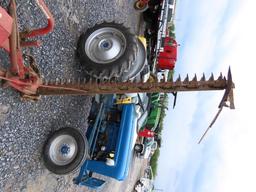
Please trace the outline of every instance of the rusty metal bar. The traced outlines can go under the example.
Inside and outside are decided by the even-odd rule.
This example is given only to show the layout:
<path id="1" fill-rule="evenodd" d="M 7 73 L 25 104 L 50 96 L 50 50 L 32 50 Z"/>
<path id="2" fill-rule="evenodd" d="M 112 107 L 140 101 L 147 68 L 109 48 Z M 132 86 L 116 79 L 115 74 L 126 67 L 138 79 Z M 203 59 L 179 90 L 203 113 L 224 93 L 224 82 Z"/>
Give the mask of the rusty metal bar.
<path id="1" fill-rule="evenodd" d="M 201 137 L 198 142 L 199 145 L 205 137 L 208 132 L 213 125 L 216 121 L 221 112 L 223 108 L 222 106 L 218 111 L 216 115 L 206 130 Z"/>
<path id="2" fill-rule="evenodd" d="M 10 69 L 0 71 L 0 79 L 3 79 L 5 87 L 10 86 L 24 95 L 31 96 L 35 96 L 39 86 L 43 84 L 37 67 L 34 58 L 30 56 L 23 54 L 22 47 L 35 46 L 40 46 L 40 41 L 36 40 L 26 41 L 25 37 L 32 37 L 46 34 L 53 30 L 54 24 L 54 20 L 52 15 L 43 0 L 36 0 L 36 2 L 40 8 L 46 16 L 48 21 L 48 25 L 44 28 L 36 29 L 30 32 L 24 33 L 20 33 L 18 29 L 17 15 L 16 10 L 17 9 L 15 0 L 10 0 L 9 9 L 9 17 L 6 17 L 7 22 L 9 18 L 11 27 L 4 25 L 4 30 L 9 29 L 7 30 L 10 34 L 10 37 L 8 34 L 1 38 L 0 39 L 4 38 L 5 42 L 1 42 L 1 46 L 10 54 Z M 30 63 L 27 65 L 24 64 L 24 58 L 26 57 L 30 59 L 25 61 Z M 0 10 L 3 17 L 3 13 L 7 13 L 6 11 Z M 9 36 L 9 42 L 5 39 Z M 12 29 L 11 34 L 10 32 L 10 28 Z"/>
<path id="3" fill-rule="evenodd" d="M 22 57 L 22 55 L 19 44 L 19 35 L 17 23 L 16 4 L 14 0 L 11 0 L 10 4 L 9 9 L 10 14 L 14 21 L 13 24 L 12 28 L 12 32 L 10 36 L 9 47 L 10 45 L 10 54 L 11 68 L 11 72 L 14 74 L 18 73 L 18 75 L 22 78 L 24 78 L 25 72 Z"/>
<path id="4" fill-rule="evenodd" d="M 233 93 L 233 89 L 235 86 L 232 80 L 232 76 L 230 67 L 229 66 L 228 74 L 228 78 L 226 88 L 222 99 L 218 107 L 219 109 L 217 113 L 212 121 L 209 126 L 203 134 L 199 140 L 198 144 L 200 144 L 205 137 L 208 132 L 215 122 L 220 114 L 224 106 L 225 107 L 229 107 L 231 109 L 235 109 Z M 218 79 L 219 79 L 223 78 L 221 73 Z M 228 101 L 229 103 L 229 104 L 227 103 Z M 213 78 L 213 75 L 212 76 Z"/>
<path id="5" fill-rule="evenodd" d="M 227 103 L 225 102 L 229 101 L 229 106 L 231 109 L 235 109 L 234 101 L 233 96 L 233 88 L 235 88 L 235 86 L 232 80 L 232 77 L 231 70 L 229 67 L 228 74 L 228 79 L 227 86 L 222 99 L 218 107 L 220 108 L 227 105 Z M 221 75 L 222 77 L 222 74 Z"/>
<path id="6" fill-rule="evenodd" d="M 107 94 L 111 94 L 115 93 L 117 94 L 146 92 L 150 93 L 159 92 L 163 93 L 193 91 L 202 91 L 219 90 L 223 90 L 227 88 L 228 84 L 230 84 L 229 80 L 224 77 L 220 77 L 215 80 L 211 78 L 207 81 L 203 80 L 197 81 L 196 75 L 190 82 L 187 77 L 184 81 L 181 81 L 180 75 L 176 81 L 164 82 L 155 82 L 151 83 L 151 82 L 144 83 L 122 82 L 111 82 L 99 83 L 95 82 L 80 84 L 74 82 L 66 83 L 59 84 L 58 82 L 53 82 L 49 83 L 47 82 L 41 85 L 38 90 L 37 94 L 42 95 L 61 95 L 65 94 L 72 95 L 84 95 Z M 233 82 L 230 83 L 233 84 Z"/>

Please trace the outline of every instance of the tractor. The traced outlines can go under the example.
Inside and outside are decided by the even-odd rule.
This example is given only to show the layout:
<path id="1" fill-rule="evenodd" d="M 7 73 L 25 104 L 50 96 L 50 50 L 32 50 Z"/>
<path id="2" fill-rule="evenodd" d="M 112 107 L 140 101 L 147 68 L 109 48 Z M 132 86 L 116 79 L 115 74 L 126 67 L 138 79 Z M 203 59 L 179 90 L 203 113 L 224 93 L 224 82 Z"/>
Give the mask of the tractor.
<path id="1" fill-rule="evenodd" d="M 50 135 L 44 146 L 43 153 L 43 157 L 46 167 L 53 173 L 61 175 L 70 173 L 80 168 L 78 176 L 74 178 L 74 183 L 80 185 L 86 186 L 92 189 L 98 189 L 103 187 L 106 181 L 92 175 L 95 173 L 110 177 L 115 179 L 121 181 L 127 178 L 132 158 L 133 150 L 137 136 L 137 130 L 138 122 L 142 115 L 140 112 L 142 106 L 138 103 L 127 103 L 123 104 L 115 95 L 109 94 L 111 95 L 97 95 L 93 101 L 91 111 L 88 120 L 89 125 L 86 134 L 82 133 L 76 129 L 69 127 L 65 127 L 57 130 Z"/>
<path id="2" fill-rule="evenodd" d="M 22 98 L 37 100 L 42 95 L 104 95 L 95 103 L 96 109 L 92 108 L 92 112 L 89 121 L 89 128 L 87 133 L 81 133 L 73 128 L 67 127 L 58 130 L 51 135 L 44 146 L 43 158 L 46 166 L 49 170 L 57 174 L 66 174 L 80 168 L 80 174 L 74 179 L 74 183 L 94 188 L 100 187 L 106 182 L 92 176 L 94 172 L 114 178 L 121 181 L 126 178 L 134 144 L 134 137 L 138 128 L 144 124 L 147 114 L 140 98 L 135 102 L 131 102 L 124 99 L 120 101 L 116 98 L 116 94 L 170 93 L 170 92 L 187 91 L 225 90 L 224 95 L 219 105 L 219 111 L 210 126 L 214 123 L 223 108 L 227 106 L 234 110 L 233 91 L 234 86 L 230 68 L 226 79 L 222 74 L 215 80 L 212 74 L 208 81 L 204 76 L 198 81 L 196 76 L 191 80 L 187 77 L 182 81 L 180 75 L 175 82 L 172 77 L 166 81 L 150 80 L 150 75 L 162 70 L 173 68 L 177 57 L 177 42 L 166 35 L 169 1 L 149 1 L 148 7 L 143 14 L 153 10 L 151 19 L 157 19 L 157 31 L 150 27 L 146 39 L 133 34 L 124 25 L 113 22 L 104 22 L 89 29 L 81 35 L 78 43 L 77 54 L 81 63 L 86 66 L 87 73 L 93 78 L 83 80 L 79 79 L 75 82 L 64 80 L 53 82 L 43 80 L 32 56 L 22 54 L 22 47 L 39 46 L 40 42 L 31 38 L 49 33 L 54 28 L 54 20 L 52 15 L 43 0 L 35 0 L 47 19 L 47 26 L 30 31 L 20 32 L 18 27 L 15 0 L 11 0 L 8 12 L 0 6 L 0 47 L 4 49 L 9 53 L 11 66 L 7 69 L 0 69 L 0 77 L 5 87 L 11 87 L 21 93 Z"/>
<path id="3" fill-rule="evenodd" d="M 168 28 L 168 16 L 169 6 L 168 1 L 156 1 L 152 9 L 150 8 L 144 12 L 144 19 L 147 24 L 144 37 L 140 36 L 137 37 L 132 34 L 129 29 L 122 25 L 112 22 L 99 24 L 89 29 L 83 34 L 80 37 L 78 44 L 78 54 L 81 64 L 85 65 L 88 74 L 100 80 L 105 79 L 111 80 L 111 79 L 122 82 L 129 80 L 130 81 L 141 82 L 143 78 L 148 74 L 155 75 L 156 77 L 157 72 L 164 70 L 173 70 L 177 57 L 177 49 L 178 45 L 174 38 L 169 37 Z M 148 23 L 154 23 L 153 26 Z"/>

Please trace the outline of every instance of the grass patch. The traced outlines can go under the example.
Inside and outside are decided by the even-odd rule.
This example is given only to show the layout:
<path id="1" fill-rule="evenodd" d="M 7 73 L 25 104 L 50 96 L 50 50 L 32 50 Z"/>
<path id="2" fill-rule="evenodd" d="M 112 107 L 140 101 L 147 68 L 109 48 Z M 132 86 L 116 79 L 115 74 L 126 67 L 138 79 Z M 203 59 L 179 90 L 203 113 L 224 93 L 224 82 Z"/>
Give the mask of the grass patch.
<path id="1" fill-rule="evenodd" d="M 153 176 L 156 177 L 157 173 L 158 159 L 160 154 L 160 150 L 158 147 L 155 152 L 151 158 L 150 161 L 151 169 L 152 167 Z"/>

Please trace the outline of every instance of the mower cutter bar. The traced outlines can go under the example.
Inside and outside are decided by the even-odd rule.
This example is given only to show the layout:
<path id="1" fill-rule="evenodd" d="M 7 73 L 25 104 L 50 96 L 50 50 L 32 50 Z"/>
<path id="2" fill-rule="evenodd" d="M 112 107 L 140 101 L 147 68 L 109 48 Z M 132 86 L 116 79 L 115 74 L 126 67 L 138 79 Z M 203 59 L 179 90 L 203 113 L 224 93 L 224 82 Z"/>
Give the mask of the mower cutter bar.
<path id="1" fill-rule="evenodd" d="M 213 73 L 207 81 L 204 74 L 198 82 L 196 74 L 191 81 L 188 76 L 182 81 L 180 75 L 175 82 L 172 79 L 167 82 L 148 82 L 144 83 L 124 82 L 88 82 L 79 80 L 76 82 L 69 80 L 65 82 L 61 81 L 51 82 L 45 82 L 39 86 L 37 93 L 39 95 L 62 95 L 66 94 L 71 95 L 85 95 L 106 94 L 110 94 L 117 93 L 115 94 L 134 93 L 146 92 L 149 93 L 159 92 L 166 93 L 175 92 L 196 91 L 219 90 L 227 89 L 231 84 L 231 90 L 234 86 L 232 79 L 227 79 L 221 75 L 215 80 L 213 75 Z M 228 76 L 231 77 L 230 69 Z"/>
<path id="2" fill-rule="evenodd" d="M 227 81 L 224 79 L 219 80 L 197 81 L 188 81 L 186 82 L 179 79 L 176 81 L 172 82 L 152 82 L 154 83 L 149 82 L 145 83 L 123 82 L 102 82 L 100 83 L 94 82 L 82 84 L 74 83 L 76 82 L 65 83 L 61 85 L 56 82 L 43 84 L 39 86 L 38 93 L 40 95 L 61 95 L 65 94 L 78 95 L 83 95 L 106 94 L 110 94 L 114 93 L 119 94 L 130 93 L 149 92 L 147 93 L 161 92 L 166 93 L 170 92 L 193 91 L 219 90 L 226 89 L 227 85 Z"/>

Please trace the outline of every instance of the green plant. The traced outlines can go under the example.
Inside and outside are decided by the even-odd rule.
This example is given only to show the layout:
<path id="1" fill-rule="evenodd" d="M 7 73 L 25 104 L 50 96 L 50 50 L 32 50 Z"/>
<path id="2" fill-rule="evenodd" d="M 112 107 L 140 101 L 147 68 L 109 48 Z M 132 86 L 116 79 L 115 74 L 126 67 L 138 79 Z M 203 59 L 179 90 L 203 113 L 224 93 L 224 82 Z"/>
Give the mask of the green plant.
<path id="1" fill-rule="evenodd" d="M 150 163 L 152 170 L 154 178 L 157 174 L 158 159 L 160 155 L 160 150 L 158 147 L 151 158 Z"/>

